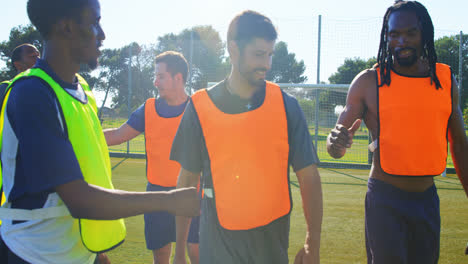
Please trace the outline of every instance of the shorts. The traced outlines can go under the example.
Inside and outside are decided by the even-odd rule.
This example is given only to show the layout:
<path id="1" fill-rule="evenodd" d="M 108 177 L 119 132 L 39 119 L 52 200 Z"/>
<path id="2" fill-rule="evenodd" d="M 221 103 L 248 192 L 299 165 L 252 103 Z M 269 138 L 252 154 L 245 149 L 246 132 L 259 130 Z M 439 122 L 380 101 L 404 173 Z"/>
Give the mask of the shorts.
<path id="1" fill-rule="evenodd" d="M 164 211 L 163 211 L 144 214 L 145 228 L 145 236 L 147 249 L 154 250 L 162 248 L 168 244 L 176 241 L 175 216 L 169 213 Z M 199 216 L 196 217 L 192 218 L 187 243 L 199 243 Z M 146 191 L 169 191 L 175 189 L 175 187 L 165 187 L 148 183 Z"/>
<path id="2" fill-rule="evenodd" d="M 368 189 L 365 201 L 365 224 L 366 244 L 368 264 L 383 264 L 387 263 L 396 264 L 422 264 L 437 263 L 439 258 L 440 238 L 440 222 L 439 199 L 435 185 L 420 193 L 412 192 L 407 192 L 393 186 L 377 179 L 370 178 L 368 182 Z"/>
<path id="3" fill-rule="evenodd" d="M 207 264 L 288 264 L 289 233 L 290 213 L 275 220 L 267 225 L 247 230 L 227 230 L 220 225 L 217 215 L 216 207 L 214 198 L 208 198 L 206 195 L 202 200 L 202 212 L 201 214 L 199 258 L 200 263 Z"/>

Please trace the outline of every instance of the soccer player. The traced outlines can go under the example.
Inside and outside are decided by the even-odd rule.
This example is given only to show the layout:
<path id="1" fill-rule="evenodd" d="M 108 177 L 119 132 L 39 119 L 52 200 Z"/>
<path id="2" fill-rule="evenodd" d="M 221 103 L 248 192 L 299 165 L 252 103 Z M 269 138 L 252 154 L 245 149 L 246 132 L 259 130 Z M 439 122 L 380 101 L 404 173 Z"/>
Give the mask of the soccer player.
<path id="1" fill-rule="evenodd" d="M 18 46 L 13 50 L 11 57 L 11 62 L 15 69 L 18 74 L 34 66 L 37 60 L 40 56 L 39 52 L 35 46 L 31 44 L 26 43 Z M 0 83 L 0 102 L 4 101 L 3 100 L 5 91 L 7 87 L 10 83 L 9 79 L 8 81 L 4 81 Z"/>
<path id="2" fill-rule="evenodd" d="M 322 197 L 320 177 L 316 166 L 318 159 L 311 141 L 304 115 L 296 99 L 281 91 L 278 85 L 265 81 L 266 73 L 270 68 L 277 32 L 270 19 L 254 11 L 243 11 L 232 20 L 228 29 L 227 42 L 232 70 L 226 79 L 212 87 L 198 91 L 190 99 L 175 137 L 170 157 L 182 165 L 177 184 L 178 188 L 196 186 L 201 174 L 203 193 L 200 223 L 200 263 L 209 264 L 221 263 L 226 264 L 251 263 L 262 264 L 288 264 L 289 223 L 292 204 L 289 182 L 289 164 L 293 167 L 299 182 L 307 228 L 304 245 L 295 258 L 295 263 L 319 263 L 319 252 L 322 212 Z M 184 247 L 188 231 L 188 218 L 176 217 L 177 237 L 175 263 L 185 263 Z"/>
<path id="3" fill-rule="evenodd" d="M 154 84 L 160 93 L 158 98 L 150 98 L 132 114 L 127 122 L 118 128 L 103 130 L 108 145 L 116 145 L 130 140 L 144 132 L 145 136 L 147 163 L 147 191 L 167 191 L 175 189 L 180 168 L 178 163 L 169 159 L 172 143 L 189 98 L 184 89 L 188 74 L 188 63 L 181 53 L 173 51 L 166 51 L 155 57 L 155 75 Z M 169 264 L 172 247 L 171 242 L 176 242 L 175 220 L 174 216 L 166 212 L 154 212 L 145 214 L 145 235 L 147 248 L 153 252 L 154 263 L 163 264 Z M 198 263 L 198 235 L 199 217 L 194 217 L 192 221 L 187 246 L 190 259 L 192 264 Z"/>
<path id="4" fill-rule="evenodd" d="M 44 55 L 33 68 L 17 76 L 8 87 L 0 118 L 2 138 L 1 147 L 1 159 L 4 191 L 8 202 L 0 211 L 2 220 L 0 245 L 1 263 L 33 263 L 37 264 L 56 263 L 94 263 L 97 253 L 109 250 L 121 244 L 125 237 L 125 227 L 122 218 L 160 210 L 191 216 L 199 214 L 199 204 L 195 188 L 165 192 L 148 192 L 144 193 L 128 192 L 113 189 L 111 178 L 111 169 L 107 146 L 97 115 L 95 99 L 85 80 L 77 74 L 81 64 L 86 64 L 91 68 L 96 68 L 98 64 L 99 48 L 105 38 L 100 22 L 100 6 L 98 0 L 29 0 L 26 5 L 29 18 L 45 40 Z"/>
<path id="5" fill-rule="evenodd" d="M 437 263 L 439 255 L 440 237 L 440 223 L 439 200 L 433 177 L 442 173 L 446 167 L 448 138 L 456 171 L 468 196 L 468 142 L 464 129 L 461 111 L 458 102 L 458 95 L 457 83 L 449 66 L 438 62 L 434 47 L 434 27 L 426 8 L 417 1 L 396 1 L 394 5 L 390 6 L 384 16 L 377 62 L 373 68 L 365 70 L 356 76 L 350 87 L 345 108 L 339 117 L 336 126 L 328 136 L 327 147 L 329 154 L 335 158 L 341 158 L 352 144 L 354 134 L 363 119 L 370 131 L 373 141 L 370 148 L 374 153 L 365 204 L 365 228 L 368 263 Z"/>

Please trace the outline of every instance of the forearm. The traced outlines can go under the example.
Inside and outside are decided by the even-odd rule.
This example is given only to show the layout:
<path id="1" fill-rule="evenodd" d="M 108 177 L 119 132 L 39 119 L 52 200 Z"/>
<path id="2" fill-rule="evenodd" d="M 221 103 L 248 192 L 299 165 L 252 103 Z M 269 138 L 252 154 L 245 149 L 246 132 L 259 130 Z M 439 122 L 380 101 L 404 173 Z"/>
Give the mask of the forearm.
<path id="1" fill-rule="evenodd" d="M 320 238 L 323 213 L 323 207 L 321 183 L 319 174 L 315 165 L 311 165 L 297 172 L 298 178 L 300 185 L 303 208 L 307 226 L 307 229 L 305 245 L 311 253 L 315 260 L 319 261 Z"/>
<path id="2" fill-rule="evenodd" d="M 463 143 L 459 144 L 451 144 L 451 148 L 452 158 L 457 175 L 464 189 L 467 196 L 468 198 L 468 142 L 465 140 Z"/>
<path id="3" fill-rule="evenodd" d="M 141 132 L 135 129 L 131 126 L 126 123 L 123 124 L 123 125 L 118 128 L 114 128 L 108 129 L 103 130 L 104 135 L 108 146 L 117 145 L 130 140 L 134 138 L 144 131 Z"/>
<path id="4" fill-rule="evenodd" d="M 175 258 L 185 258 L 185 246 L 187 243 L 188 235 L 191 221 L 191 217 L 176 216 L 176 241 Z M 178 178 L 177 189 L 181 188 L 192 187 L 196 187 L 198 184 L 199 175 L 195 174 L 183 169 L 182 168 Z"/>
<path id="5" fill-rule="evenodd" d="M 119 129 L 117 128 L 109 128 L 111 129 L 107 129 L 103 130 L 104 135 L 108 146 L 118 145 L 124 142 L 125 142 L 119 135 Z"/>
<path id="6" fill-rule="evenodd" d="M 57 191 L 58 193 L 69 209 L 74 218 L 81 218 L 103 220 L 110 220 L 128 217 L 154 211 L 167 211 L 171 209 L 174 201 L 172 193 L 168 192 L 130 192 L 119 190 L 113 190 L 102 188 L 98 186 L 88 184 L 81 180 L 58 186 Z M 70 196 L 80 197 L 79 200 Z"/>

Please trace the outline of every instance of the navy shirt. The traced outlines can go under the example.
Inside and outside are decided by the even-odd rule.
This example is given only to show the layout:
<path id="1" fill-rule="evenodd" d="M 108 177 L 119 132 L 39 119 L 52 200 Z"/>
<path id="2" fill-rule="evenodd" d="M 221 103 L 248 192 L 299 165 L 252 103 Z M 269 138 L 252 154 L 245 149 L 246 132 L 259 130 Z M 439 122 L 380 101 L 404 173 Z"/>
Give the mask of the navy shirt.
<path id="1" fill-rule="evenodd" d="M 18 80 L 13 87 L 7 105 L 7 115 L 14 133 L 18 141 L 18 148 L 14 180 L 14 184 L 8 198 L 14 208 L 34 209 L 42 207 L 46 200 L 49 193 L 54 192 L 57 186 L 79 179 L 83 178 L 78 162 L 67 134 L 65 120 L 62 114 L 55 94 L 50 86 L 44 80 L 35 77 Z M 39 59 L 34 67 L 43 70 L 64 88 L 77 90 L 78 83 L 66 83 L 55 74 L 45 61 Z"/>
<path id="2" fill-rule="evenodd" d="M 182 114 L 186 107 L 188 100 L 182 104 L 174 106 L 168 105 L 166 101 L 162 98 L 157 98 L 155 102 L 155 108 L 158 115 L 165 118 L 169 118 L 176 117 Z M 136 130 L 142 133 L 145 131 L 145 102 L 137 109 L 132 113 L 127 123 L 129 125 Z"/>

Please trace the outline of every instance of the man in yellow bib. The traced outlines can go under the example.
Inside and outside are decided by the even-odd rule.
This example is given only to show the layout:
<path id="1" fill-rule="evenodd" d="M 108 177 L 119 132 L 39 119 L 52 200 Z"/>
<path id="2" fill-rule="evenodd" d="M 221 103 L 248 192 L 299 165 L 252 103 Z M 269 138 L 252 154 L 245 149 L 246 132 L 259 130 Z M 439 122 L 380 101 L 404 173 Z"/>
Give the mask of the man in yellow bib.
<path id="1" fill-rule="evenodd" d="M 45 40 L 44 54 L 34 67 L 15 77 L 7 90 L 0 117 L 2 174 L 4 190 L 7 202 L 0 210 L 0 216 L 2 220 L 0 245 L 1 263 L 77 263 L 94 263 L 97 253 L 113 249 L 124 241 L 126 231 L 122 218 L 162 210 L 190 216 L 199 214 L 199 205 L 195 188 L 180 191 L 136 193 L 112 189 L 110 161 L 107 146 L 97 115 L 96 101 L 85 80 L 77 74 L 82 63 L 96 69 L 99 49 L 105 36 L 100 24 L 100 6 L 98 0 L 29 0 L 27 4 L 28 17 Z"/>
<path id="2" fill-rule="evenodd" d="M 338 119 L 337 124 L 328 137 L 327 148 L 330 155 L 335 158 L 341 158 L 351 145 L 354 134 L 363 119 L 370 131 L 373 141 L 370 148 L 374 153 L 365 205 L 366 243 L 368 262 L 377 264 L 388 263 L 437 263 L 439 255 L 440 235 L 440 223 L 439 200 L 433 177 L 442 173 L 446 167 L 448 138 L 456 171 L 468 196 L 468 142 L 464 129 L 461 111 L 458 102 L 458 91 L 456 81 L 448 65 L 438 63 L 434 47 L 434 28 L 430 17 L 425 7 L 417 1 L 396 1 L 394 5 L 388 8 L 384 18 L 377 64 L 371 69 L 363 71 L 353 80 L 348 93 L 346 107 Z"/>
<path id="3" fill-rule="evenodd" d="M 203 193 L 200 221 L 200 264 L 232 264 L 245 263 L 268 264 L 288 264 L 289 222 L 292 205 L 289 181 L 289 164 L 293 167 L 299 182 L 307 227 L 304 246 L 297 254 L 295 263 L 319 263 L 319 252 L 322 211 L 322 197 L 320 179 L 316 165 L 318 161 L 303 113 L 296 99 L 285 93 L 274 83 L 265 81 L 266 73 L 270 68 L 277 32 L 270 19 L 254 11 L 245 11 L 234 18 L 229 26 L 227 38 L 232 70 L 228 78 L 212 87 L 195 92 L 188 104 L 173 143 L 171 159 L 178 161 L 182 167 L 176 187 L 196 186 L 202 172 L 201 182 Z M 177 217 L 177 237 L 175 263 L 185 263 L 184 247 L 188 229 L 188 218 Z"/>

